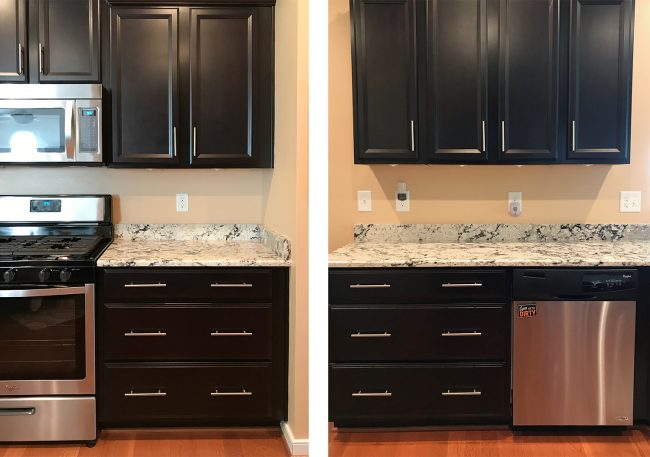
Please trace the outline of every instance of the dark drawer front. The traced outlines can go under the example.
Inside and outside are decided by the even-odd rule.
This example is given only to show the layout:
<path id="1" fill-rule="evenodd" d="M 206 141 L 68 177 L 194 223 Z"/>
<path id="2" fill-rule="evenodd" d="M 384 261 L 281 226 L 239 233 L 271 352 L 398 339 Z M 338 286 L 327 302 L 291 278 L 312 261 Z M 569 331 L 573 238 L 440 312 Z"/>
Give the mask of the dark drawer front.
<path id="1" fill-rule="evenodd" d="M 393 307 L 389 308 L 332 308 L 330 312 L 332 329 L 332 362 L 340 362 L 440 361 L 463 360 L 481 361 L 486 360 L 501 361 L 507 359 L 507 327 L 505 305 L 493 306 L 461 306 L 434 308 Z"/>
<path id="2" fill-rule="evenodd" d="M 272 314 L 270 306 L 169 306 L 142 305 L 138 306 L 106 304 L 103 322 L 104 339 L 105 343 L 104 356 L 106 360 L 263 360 L 270 360 L 272 345 Z"/>
<path id="3" fill-rule="evenodd" d="M 446 422 L 469 423 L 506 421 L 508 417 L 508 398 L 507 369 L 502 366 L 461 366 L 401 365 L 339 366 L 333 365 L 331 371 L 332 418 L 336 424 L 365 425 L 386 425 Z"/>
<path id="4" fill-rule="evenodd" d="M 132 424 L 138 421 L 146 423 L 172 421 L 180 419 L 190 419 L 208 421 L 226 419 L 231 422 L 244 421 L 264 421 L 272 418 L 271 389 L 271 366 L 166 366 L 161 364 L 145 366 L 141 365 L 115 365 L 107 364 L 104 370 L 102 421 L 107 422 L 119 422 L 125 424 Z"/>
<path id="5" fill-rule="evenodd" d="M 393 270 L 378 269 L 379 270 L 332 270 L 330 274 L 329 291 L 331 304 L 383 304 L 406 303 L 440 303 L 448 300 L 491 299 L 505 298 L 507 293 L 505 271 L 438 271 L 413 269 Z"/>
<path id="6" fill-rule="evenodd" d="M 270 300 L 272 296 L 272 271 L 267 269 L 228 270 L 216 269 L 212 271 L 202 270 L 183 270 L 167 271 L 163 269 L 108 269 L 104 271 L 105 301 L 128 300 L 158 300 L 173 301 L 199 299 L 208 299 L 217 301 L 226 300 Z"/>

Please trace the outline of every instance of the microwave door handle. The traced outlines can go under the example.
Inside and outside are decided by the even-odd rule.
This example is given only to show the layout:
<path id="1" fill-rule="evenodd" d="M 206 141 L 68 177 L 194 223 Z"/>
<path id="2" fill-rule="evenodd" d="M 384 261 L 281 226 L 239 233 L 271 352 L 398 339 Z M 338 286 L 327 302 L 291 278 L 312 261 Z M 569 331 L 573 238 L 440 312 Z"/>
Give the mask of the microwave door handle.
<path id="1" fill-rule="evenodd" d="M 75 155 L 76 132 L 75 123 L 75 113 L 76 105 L 74 101 L 66 103 L 66 107 L 65 112 L 66 120 L 65 131 L 66 157 L 68 161 L 74 161 Z"/>
<path id="2" fill-rule="evenodd" d="M 66 287 L 64 288 L 51 288 L 37 289 L 15 290 L 0 290 L 0 298 L 23 298 L 38 297 L 59 296 L 78 295 L 82 295 L 86 293 L 86 287 Z"/>

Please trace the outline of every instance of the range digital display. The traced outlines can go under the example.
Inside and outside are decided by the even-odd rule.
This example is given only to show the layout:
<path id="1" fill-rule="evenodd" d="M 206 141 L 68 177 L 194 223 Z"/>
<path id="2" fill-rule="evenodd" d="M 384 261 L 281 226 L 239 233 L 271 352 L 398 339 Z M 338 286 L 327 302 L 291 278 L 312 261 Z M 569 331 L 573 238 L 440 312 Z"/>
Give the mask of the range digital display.
<path id="1" fill-rule="evenodd" d="M 61 212 L 61 200 L 57 199 L 42 199 L 38 200 L 30 200 L 30 212 L 39 213 L 56 213 Z"/>

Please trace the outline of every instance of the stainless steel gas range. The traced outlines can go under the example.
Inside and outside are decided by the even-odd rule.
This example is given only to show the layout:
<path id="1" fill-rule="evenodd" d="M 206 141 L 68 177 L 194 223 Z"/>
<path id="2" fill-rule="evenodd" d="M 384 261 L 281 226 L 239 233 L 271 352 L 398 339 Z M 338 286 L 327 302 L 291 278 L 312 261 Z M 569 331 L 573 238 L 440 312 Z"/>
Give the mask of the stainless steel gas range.
<path id="1" fill-rule="evenodd" d="M 96 437 L 95 376 L 95 261 L 112 241 L 111 196 L 0 196 L 0 441 L 94 441 Z"/>

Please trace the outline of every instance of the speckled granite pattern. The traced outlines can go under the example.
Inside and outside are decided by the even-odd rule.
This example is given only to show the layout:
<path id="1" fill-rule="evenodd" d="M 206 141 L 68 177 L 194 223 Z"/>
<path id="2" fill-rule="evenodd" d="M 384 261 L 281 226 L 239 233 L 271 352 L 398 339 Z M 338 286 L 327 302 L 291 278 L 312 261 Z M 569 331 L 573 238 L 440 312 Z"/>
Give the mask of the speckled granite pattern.
<path id="1" fill-rule="evenodd" d="M 449 243 L 420 243 L 370 242 L 350 244 L 329 254 L 329 267 L 334 268 L 391 267 L 533 267 L 556 266 L 591 267 L 650 266 L 650 241 L 584 241 L 582 242 L 527 242 Z"/>
<path id="2" fill-rule="evenodd" d="M 217 242 L 230 241 L 234 242 L 253 241 L 263 245 L 277 256 L 286 261 L 290 259 L 291 253 L 290 241 L 281 235 L 257 224 L 116 224 L 114 228 L 115 240 L 146 241 L 194 241 Z"/>
<path id="3" fill-rule="evenodd" d="M 546 224 L 542 225 L 524 224 L 431 224 L 385 225 L 367 224 L 354 226 L 354 236 L 355 242 L 385 242 L 400 243 L 433 242 L 545 242 L 568 241 L 572 242 L 581 241 L 637 241 L 650 240 L 650 225 L 636 224 L 631 225 L 621 224 Z"/>

